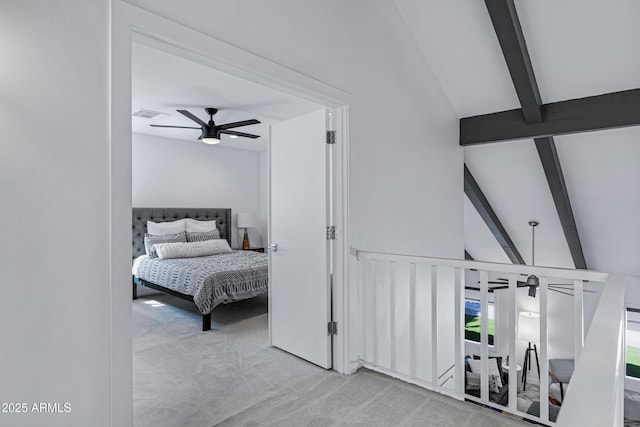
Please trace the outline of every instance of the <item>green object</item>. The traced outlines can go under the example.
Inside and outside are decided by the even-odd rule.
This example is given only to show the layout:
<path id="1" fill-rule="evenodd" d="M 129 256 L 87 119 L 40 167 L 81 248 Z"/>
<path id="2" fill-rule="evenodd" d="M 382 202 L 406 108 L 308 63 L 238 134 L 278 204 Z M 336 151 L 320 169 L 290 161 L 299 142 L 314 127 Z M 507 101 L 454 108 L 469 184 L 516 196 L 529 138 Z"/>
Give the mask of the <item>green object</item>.
<path id="1" fill-rule="evenodd" d="M 640 378 L 640 347 L 630 346 L 626 346 L 626 375 L 630 377 Z"/>
<path id="2" fill-rule="evenodd" d="M 480 343 L 480 333 L 481 329 L 480 316 L 476 316 L 465 314 L 465 339 L 471 341 Z M 488 319 L 487 326 L 488 337 L 488 341 L 489 345 L 493 345 L 494 341 L 494 319 Z M 638 352 L 640 362 L 640 347 Z M 638 366 L 638 367 L 640 371 L 640 366 Z"/>

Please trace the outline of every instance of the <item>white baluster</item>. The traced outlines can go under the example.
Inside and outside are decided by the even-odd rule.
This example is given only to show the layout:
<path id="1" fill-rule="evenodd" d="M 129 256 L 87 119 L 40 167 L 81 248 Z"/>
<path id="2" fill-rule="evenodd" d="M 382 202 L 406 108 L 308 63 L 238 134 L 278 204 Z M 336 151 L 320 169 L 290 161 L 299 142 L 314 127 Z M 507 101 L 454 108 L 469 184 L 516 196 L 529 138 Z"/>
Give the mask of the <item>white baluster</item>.
<path id="1" fill-rule="evenodd" d="M 430 282 L 431 304 L 431 358 L 432 356 L 431 365 L 431 378 L 434 386 L 438 386 L 438 315 L 437 292 L 437 265 L 430 265 L 431 278 Z"/>
<path id="2" fill-rule="evenodd" d="M 540 418 L 543 423 L 548 423 L 549 417 L 549 403 L 548 394 L 549 390 L 548 379 L 548 277 L 542 277 L 539 279 L 540 303 L 540 382 Z"/>
<path id="3" fill-rule="evenodd" d="M 584 345 L 584 295 L 583 293 L 584 285 L 582 280 L 576 280 L 574 283 L 574 335 L 575 339 L 574 346 L 574 360 L 577 361 Z"/>
<path id="4" fill-rule="evenodd" d="M 514 274 L 508 274 L 509 283 L 508 294 L 508 334 L 506 338 L 508 341 L 508 349 L 509 355 L 507 364 L 509 367 L 508 382 L 509 380 L 509 409 L 513 411 L 517 410 L 517 395 L 519 380 L 518 376 L 516 348 L 517 340 L 517 332 L 516 325 L 518 320 L 517 303 L 517 276 Z"/>
<path id="5" fill-rule="evenodd" d="M 488 385 L 488 302 L 488 271 L 480 271 L 481 317 L 480 349 L 481 365 L 481 398 L 483 402 L 489 402 Z"/>
<path id="6" fill-rule="evenodd" d="M 389 364 L 391 371 L 396 371 L 396 347 L 395 308 L 395 272 L 396 262 L 390 262 L 389 265 L 389 360 Z"/>
<path id="7" fill-rule="evenodd" d="M 464 292 L 464 269 L 460 268 L 455 268 L 455 275 L 454 311 L 455 315 L 455 348 L 454 352 L 455 356 L 455 389 L 457 393 L 462 394 L 465 392 L 464 387 L 465 376 L 464 355 Z"/>
<path id="8" fill-rule="evenodd" d="M 372 307 L 373 320 L 372 322 L 374 330 L 373 331 L 373 361 L 374 366 L 378 366 L 378 329 L 377 325 L 378 321 L 377 308 L 377 268 L 378 262 L 374 260 L 372 267 L 372 294 L 373 298 Z"/>
<path id="9" fill-rule="evenodd" d="M 409 324 L 410 332 L 409 330 L 410 344 L 410 374 L 411 378 L 416 378 L 416 327 L 415 323 L 416 293 L 415 287 L 416 287 L 416 263 L 410 263 L 409 268 Z"/>

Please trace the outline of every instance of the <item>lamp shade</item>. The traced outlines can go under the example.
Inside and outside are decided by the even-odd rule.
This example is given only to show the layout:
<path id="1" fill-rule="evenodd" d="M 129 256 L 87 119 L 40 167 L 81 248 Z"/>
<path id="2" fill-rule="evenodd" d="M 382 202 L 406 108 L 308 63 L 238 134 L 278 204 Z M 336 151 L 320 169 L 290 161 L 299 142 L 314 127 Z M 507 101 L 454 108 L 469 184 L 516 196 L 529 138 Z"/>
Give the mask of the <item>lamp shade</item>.
<path id="1" fill-rule="evenodd" d="M 248 213 L 238 213 L 237 216 L 236 223 L 236 227 L 239 228 L 244 228 L 255 227 L 255 221 L 254 216 Z"/>
<path id="2" fill-rule="evenodd" d="M 518 338 L 523 341 L 537 343 L 540 341 L 540 314 L 531 312 L 519 312 L 518 333 Z"/>

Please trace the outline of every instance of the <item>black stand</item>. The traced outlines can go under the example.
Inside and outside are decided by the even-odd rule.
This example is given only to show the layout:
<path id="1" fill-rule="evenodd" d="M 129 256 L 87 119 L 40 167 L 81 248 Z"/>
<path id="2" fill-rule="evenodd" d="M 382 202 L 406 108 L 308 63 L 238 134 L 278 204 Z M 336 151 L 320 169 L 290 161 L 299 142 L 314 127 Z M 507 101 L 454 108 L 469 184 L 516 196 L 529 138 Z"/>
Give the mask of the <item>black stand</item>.
<path id="1" fill-rule="evenodd" d="M 531 342 L 529 342 L 525 353 L 523 365 L 522 379 L 523 387 L 523 391 L 527 390 L 526 389 L 527 374 L 531 369 L 531 352 L 533 351 L 535 355 L 536 362 L 538 374 L 539 379 L 540 377 L 540 369 L 537 348 L 535 344 L 531 348 Z"/>

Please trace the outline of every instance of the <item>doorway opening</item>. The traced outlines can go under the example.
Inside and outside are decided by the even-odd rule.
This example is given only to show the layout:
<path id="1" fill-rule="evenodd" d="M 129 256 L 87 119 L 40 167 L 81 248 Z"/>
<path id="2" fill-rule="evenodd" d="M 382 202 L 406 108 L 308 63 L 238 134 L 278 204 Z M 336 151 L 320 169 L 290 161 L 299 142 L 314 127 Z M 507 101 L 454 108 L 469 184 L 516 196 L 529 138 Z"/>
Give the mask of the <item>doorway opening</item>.
<path id="1" fill-rule="evenodd" d="M 151 127 L 152 119 L 132 118 L 132 208 L 230 208 L 231 214 L 226 237 L 232 249 L 241 249 L 246 226 L 250 251 L 264 252 L 270 243 L 270 193 L 272 151 L 268 148 L 275 142 L 271 127 L 327 107 L 226 73 L 194 60 L 192 54 L 177 55 L 173 47 L 134 32 L 132 47 L 132 113 L 145 110 L 169 114 L 163 123 L 176 119 L 175 109 L 185 109 L 202 118 L 203 108 L 214 107 L 227 116 L 221 122 L 257 118 L 265 128 L 254 127 L 249 131 L 261 134 L 262 146 L 253 141 L 225 138 L 215 147 L 206 146 L 195 140 L 198 131 L 185 137 L 190 130 Z M 134 395 L 136 419 L 170 402 L 161 403 L 163 398 L 173 394 L 158 387 L 157 378 L 172 389 L 175 385 L 160 376 L 168 370 L 158 368 L 163 365 L 187 372 L 195 359 L 200 369 L 212 368 L 216 378 L 225 378 L 240 361 L 229 355 L 260 360 L 263 351 L 271 342 L 271 331 L 267 334 L 267 310 L 272 316 L 271 299 L 261 295 L 215 308 L 211 313 L 212 332 L 204 335 L 199 329 L 199 314 L 193 304 L 135 284 L 139 297 L 133 308 Z M 335 191 L 327 201 L 327 220 L 344 219 L 342 191 Z M 334 109 L 326 121 L 339 129 L 341 119 L 346 121 L 346 107 Z M 326 184 L 346 184 L 341 170 L 327 168 Z M 327 150 L 327 164 L 344 166 L 340 152 Z M 341 248 L 327 250 L 327 256 L 344 253 Z M 201 382 L 203 376 L 189 377 L 195 384 Z M 342 283 L 335 270 L 333 283 Z M 333 298 L 340 299 L 341 294 L 333 290 Z M 340 259 L 332 267 L 345 265 Z M 220 393 L 214 393 L 212 398 L 219 399 Z M 183 387 L 189 387 L 185 376 Z M 286 254 L 286 245 L 279 252 Z M 231 340 L 237 347 L 228 347 Z M 344 365 L 337 361 L 336 369 Z M 168 136 L 159 133 L 169 131 Z"/>
<path id="2" fill-rule="evenodd" d="M 354 373 L 357 365 L 350 353 L 348 315 L 350 304 L 347 286 L 349 246 L 348 220 L 348 106 L 351 95 L 318 80 L 240 49 L 210 36 L 124 2 L 115 2 L 112 9 L 110 125 L 111 143 L 109 150 L 110 222 L 110 302 L 109 307 L 110 329 L 110 394 L 109 398 L 112 423 L 120 425 L 129 424 L 132 411 L 132 370 L 131 288 L 123 284 L 131 283 L 131 255 L 128 249 L 131 242 L 131 228 L 132 188 L 131 101 L 132 41 L 141 36 L 166 47 L 165 53 L 173 53 L 219 70 L 332 108 L 338 143 L 334 160 L 334 223 L 338 231 L 334 247 L 334 273 L 332 279 L 332 319 L 338 323 L 339 334 L 333 338 L 333 369 L 343 373 Z"/>

